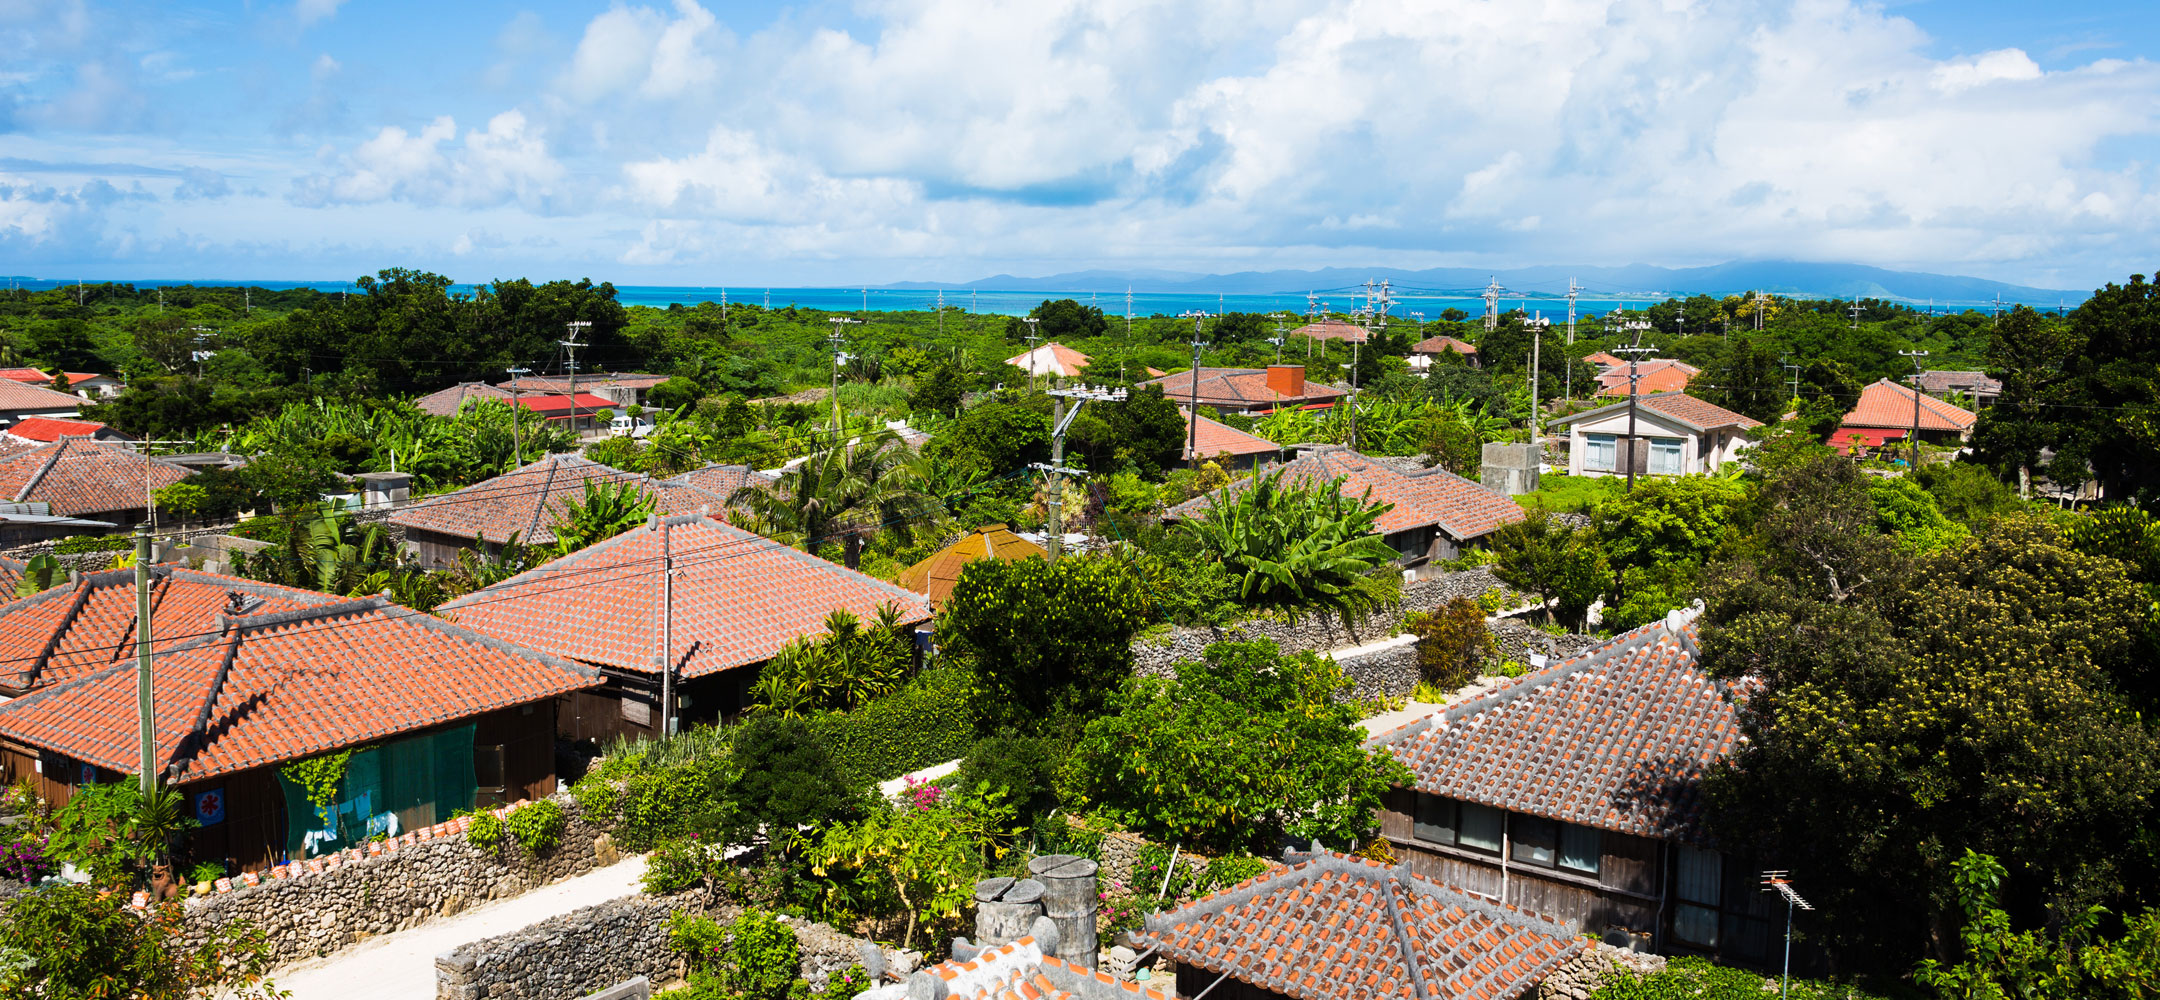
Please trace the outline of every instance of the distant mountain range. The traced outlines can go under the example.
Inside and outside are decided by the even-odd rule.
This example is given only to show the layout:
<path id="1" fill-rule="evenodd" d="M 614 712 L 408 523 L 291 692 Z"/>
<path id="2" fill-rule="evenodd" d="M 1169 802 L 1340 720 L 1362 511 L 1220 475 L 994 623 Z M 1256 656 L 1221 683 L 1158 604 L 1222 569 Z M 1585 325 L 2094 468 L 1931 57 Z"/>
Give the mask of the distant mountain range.
<path id="1" fill-rule="evenodd" d="M 1972 277 L 1892 270 L 1864 265 L 1789 261 L 1739 261 L 1696 268 L 1668 268 L 1646 265 L 1611 267 L 1543 266 L 1494 270 L 1455 267 L 1412 270 L 1394 268 L 1251 271 L 1219 275 L 1157 270 L 1087 270 L 1032 278 L 1004 274 L 966 283 L 906 282 L 883 286 L 890 289 L 1013 290 L 1109 293 L 1125 291 L 1179 294 L 1291 294 L 1345 290 L 1369 280 L 1389 280 L 1398 290 L 1474 297 L 1493 279 L 1505 289 L 1503 295 L 1564 296 L 1572 279 L 1583 285 L 1586 297 L 1724 295 L 1756 290 L 1803 298 L 1874 298 L 1962 306 L 2004 301 L 2034 305 L 2077 304 L 2090 296 L 2090 290 L 2044 289 Z"/>

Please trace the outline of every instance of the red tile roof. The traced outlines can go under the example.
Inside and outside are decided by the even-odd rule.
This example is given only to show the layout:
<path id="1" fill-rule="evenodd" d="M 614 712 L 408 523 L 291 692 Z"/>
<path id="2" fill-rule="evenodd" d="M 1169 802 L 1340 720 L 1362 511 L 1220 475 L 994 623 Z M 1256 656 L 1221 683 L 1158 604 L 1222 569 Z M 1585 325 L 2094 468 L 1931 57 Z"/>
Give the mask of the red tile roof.
<path id="1" fill-rule="evenodd" d="M 1247 881 L 1177 909 L 1145 917 L 1139 939 L 1182 965 L 1197 966 L 1295 1000 L 1361 1000 L 1398 997 L 1410 1000 L 1511 1000 L 1522 995 L 1586 946 L 1565 925 L 1512 907 L 1494 903 L 1395 866 L 1325 851 Z"/>
<path id="2" fill-rule="evenodd" d="M 924 595 L 932 602 L 942 603 L 948 599 L 965 565 L 978 559 L 993 557 L 1010 561 L 1032 558 L 1047 559 L 1048 552 L 1040 546 L 1020 537 L 1004 525 L 996 525 L 971 532 L 900 573 L 893 582 L 897 585 Z"/>
<path id="3" fill-rule="evenodd" d="M 177 644 L 152 660 L 157 703 L 157 758 L 175 781 L 197 781 L 452 723 L 494 710 L 548 699 L 600 683 L 597 670 L 515 646 L 373 597 L 288 611 L 224 617 L 215 633 Z M 114 771 L 138 771 L 135 713 L 136 667 L 123 661 L 73 681 L 46 687 L 0 706 L 0 734 Z"/>
<path id="4" fill-rule="evenodd" d="M 1684 393 L 1673 392 L 1640 395 L 1634 400 L 1639 409 L 1667 417 L 1699 432 L 1730 427 L 1751 428 L 1761 426 L 1761 422 Z M 1629 404 L 1624 400 L 1562 418 L 1555 424 L 1570 424 L 1599 419 L 1621 410 Z"/>
<path id="5" fill-rule="evenodd" d="M 51 374 L 35 368 L 22 367 L 18 368 L 0 369 L 0 378 L 17 382 L 39 386 L 49 386 L 53 379 Z M 70 386 L 75 386 L 85 381 L 106 377 L 98 373 L 76 372 L 66 372 Z"/>
<path id="6" fill-rule="evenodd" d="M 1410 348 L 1411 353 L 1422 354 L 1438 354 L 1452 352 L 1463 355 L 1475 355 L 1478 350 L 1475 346 L 1467 342 L 1451 336 L 1441 335 L 1422 340 Z"/>
<path id="7" fill-rule="evenodd" d="M 0 690 L 19 692 L 79 678 L 136 654 L 135 573 L 130 569 L 87 574 L 37 594 L 0 605 Z M 281 611 L 343 600 L 337 596 L 163 565 L 152 568 L 152 642 L 159 648 L 216 630 L 218 616 L 237 606 L 247 613 Z"/>
<path id="8" fill-rule="evenodd" d="M 1638 393 L 1665 392 L 1684 391 L 1691 377 L 1700 373 L 1700 369 L 1672 359 L 1649 359 L 1635 365 Z M 1600 386 L 1598 396 L 1624 396 L 1629 394 L 1629 367 L 1625 361 L 1607 370 L 1598 375 Z"/>
<path id="9" fill-rule="evenodd" d="M 94 436 L 107 429 L 107 425 L 101 422 L 29 415 L 6 429 L 6 433 L 15 437 L 38 442 L 51 443 L 63 436 Z"/>
<path id="10" fill-rule="evenodd" d="M 1168 992 L 1114 979 L 1107 973 L 1075 966 L 1047 953 L 1032 934 L 998 947 L 986 949 L 967 959 L 956 958 L 916 972 L 910 982 L 936 983 L 929 994 L 959 1000 L 1080 1000 L 1081 996 L 1098 998 L 1112 996 L 1141 1000 L 1175 1000 L 1174 988 Z"/>
<path id="11" fill-rule="evenodd" d="M 746 485 L 770 486 L 776 482 L 775 477 L 753 469 L 746 465 L 720 465 L 716 464 L 689 471 L 671 478 L 668 482 L 681 482 L 726 500 L 737 490 Z"/>
<path id="12" fill-rule="evenodd" d="M 456 537 L 501 544 L 515 534 L 525 545 L 547 544 L 554 540 L 553 524 L 566 515 L 570 502 L 582 499 L 587 481 L 634 483 L 659 494 L 657 508 L 663 513 L 693 513 L 703 511 L 725 515 L 727 497 L 680 481 L 657 482 L 647 476 L 621 471 L 575 455 L 561 454 L 546 456 L 515 471 L 450 493 L 428 498 L 391 514 L 390 523 Z"/>
<path id="13" fill-rule="evenodd" d="M 1242 406 L 1283 402 L 1330 401 L 1349 394 L 1347 390 L 1308 380 L 1302 396 L 1283 396 L 1268 387 L 1266 369 L 1204 368 L 1199 369 L 1198 401 L 1203 405 Z M 1193 373 L 1189 370 L 1140 382 L 1139 386 L 1160 385 L 1166 398 L 1181 404 L 1189 404 L 1194 400 Z"/>
<path id="14" fill-rule="evenodd" d="M 1191 460 L 1196 450 L 1203 460 L 1227 453 L 1234 456 L 1281 453 L 1283 446 L 1267 439 L 1239 430 L 1202 415 L 1198 421 L 1196 431 L 1187 435 L 1188 440 L 1197 437 L 1197 447 L 1182 448 L 1182 459 Z M 1191 421 L 1191 408 L 1181 408 L 1181 420 Z"/>
<path id="15" fill-rule="evenodd" d="M 84 403 L 81 398 L 73 394 L 61 392 L 11 379 L 0 379 L 0 411 L 13 412 L 36 412 L 57 411 L 74 412 Z"/>
<path id="16" fill-rule="evenodd" d="M 512 395 L 510 391 L 480 382 L 468 382 L 433 392 L 415 399 L 412 403 L 423 412 L 439 416 L 455 416 L 469 399 L 493 399 L 508 402 Z"/>
<path id="17" fill-rule="evenodd" d="M 1694 612 L 1681 611 L 1542 669 L 1494 691 L 1382 734 L 1373 740 L 1412 770 L 1416 790 L 1551 819 L 1634 835 L 1701 842 L 1702 778 L 1740 740 L 1738 689 L 1701 672 Z"/>
<path id="18" fill-rule="evenodd" d="M 1607 352 L 1600 351 L 1586 356 L 1583 360 L 1602 367 L 1624 366 L 1627 362 Z"/>
<path id="19" fill-rule="evenodd" d="M 1088 366 L 1091 360 L 1087 355 L 1056 342 L 1050 342 L 1008 359 L 1007 364 L 1020 367 L 1034 375 L 1051 375 L 1061 377 L 1077 377 Z"/>
<path id="20" fill-rule="evenodd" d="M 1882 428 L 1911 430 L 1915 415 L 1915 390 L 1885 378 L 1865 386 L 1854 409 L 1843 419 L 1843 426 L 1850 428 Z M 1971 429 L 1977 419 L 1976 414 L 1931 396 L 1919 394 L 1919 426 L 1922 431 L 1942 431 L 1963 432 Z"/>
<path id="21" fill-rule="evenodd" d="M 22 579 L 27 566 L 24 561 L 0 556 L 0 605 L 16 600 L 15 591 Z"/>
<path id="22" fill-rule="evenodd" d="M 1301 336 L 1319 340 L 1338 340 L 1351 343 L 1364 343 L 1367 339 L 1367 333 L 1363 327 L 1346 321 L 1330 318 L 1306 325 L 1292 331 L 1292 336 Z"/>
<path id="23" fill-rule="evenodd" d="M 1456 540 L 1475 539 L 1526 516 L 1521 506 L 1503 494 L 1436 467 L 1412 473 L 1339 446 L 1307 450 L 1295 460 L 1240 479 L 1169 510 L 1172 518 L 1202 518 L 1217 497 L 1230 497 L 1250 487 L 1261 474 L 1282 471 L 1284 482 L 1344 480 L 1340 490 L 1351 496 L 1369 496 L 1370 502 L 1393 504 L 1378 520 L 1378 531 L 1388 534 L 1434 525 Z"/>
<path id="24" fill-rule="evenodd" d="M 1961 392 L 1971 394 L 2001 394 L 2002 382 L 1987 376 L 1985 372 L 1975 371 L 1931 370 L 1921 373 L 1918 377 L 1922 391 L 1932 394 L 1943 394 L 1951 392 Z"/>
<path id="25" fill-rule="evenodd" d="M 186 478 L 193 473 L 184 466 L 140 454 L 121 445 L 79 437 L 64 437 L 58 441 L 0 458 L 0 496 L 14 502 L 47 502 L 54 515 L 73 516 L 147 508 L 149 493 Z"/>
<path id="26" fill-rule="evenodd" d="M 763 662 L 796 636 L 824 634 L 824 617 L 841 607 L 868 621 L 886 604 L 898 605 L 905 623 L 926 621 L 931 615 L 924 597 L 707 517 L 684 516 L 661 518 L 676 568 L 672 634 L 681 677 L 692 677 Z M 443 614 L 479 631 L 589 663 L 657 674 L 661 589 L 662 530 L 648 527 L 634 529 L 442 606 Z"/>

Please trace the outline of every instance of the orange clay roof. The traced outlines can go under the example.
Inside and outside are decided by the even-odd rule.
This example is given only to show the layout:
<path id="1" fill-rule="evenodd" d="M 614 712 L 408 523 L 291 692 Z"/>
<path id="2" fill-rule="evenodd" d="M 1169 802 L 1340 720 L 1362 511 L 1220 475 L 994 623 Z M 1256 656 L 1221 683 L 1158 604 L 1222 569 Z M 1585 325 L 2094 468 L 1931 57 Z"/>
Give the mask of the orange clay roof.
<path id="1" fill-rule="evenodd" d="M 982 558 L 995 558 L 1010 561 L 1033 558 L 1047 558 L 1047 552 L 1040 546 L 1016 535 L 1004 524 L 977 529 L 903 571 L 894 579 L 895 585 L 926 595 L 931 602 L 940 604 L 948 600 L 966 564 Z"/>

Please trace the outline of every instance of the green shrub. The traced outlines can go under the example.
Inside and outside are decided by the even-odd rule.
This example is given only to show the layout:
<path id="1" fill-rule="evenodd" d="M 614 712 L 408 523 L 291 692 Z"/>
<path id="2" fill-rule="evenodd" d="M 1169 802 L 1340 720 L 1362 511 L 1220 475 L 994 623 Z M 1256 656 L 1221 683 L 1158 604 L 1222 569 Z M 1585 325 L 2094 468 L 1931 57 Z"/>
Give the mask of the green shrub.
<path id="1" fill-rule="evenodd" d="M 536 857 L 554 847 L 566 825 L 566 816 L 560 805 L 552 800 L 542 799 L 512 811 L 505 822 L 509 832 L 528 856 Z"/>
<path id="2" fill-rule="evenodd" d="M 678 912 L 670 915 L 669 930 L 670 947 L 687 955 L 691 968 L 689 990 L 677 996 L 728 998 L 732 1000 L 786 1000 L 808 996 L 808 985 L 799 978 L 800 950 L 792 930 L 768 913 L 749 909 L 724 927 L 709 918 Z"/>
<path id="3" fill-rule="evenodd" d="M 186 882 L 197 883 L 216 880 L 225 876 L 225 869 L 221 863 L 206 861 L 198 864 L 189 870 Z"/>
<path id="4" fill-rule="evenodd" d="M 1260 858 L 1248 855 L 1224 855 L 1208 862 L 1204 891 L 1211 892 L 1227 888 L 1265 873 L 1268 869 L 1268 863 Z"/>
<path id="5" fill-rule="evenodd" d="M 831 1000 L 850 1000 L 876 985 L 865 968 L 857 964 L 828 974 L 826 988 L 817 996 Z"/>
<path id="6" fill-rule="evenodd" d="M 471 819 L 467 831 L 468 841 L 486 852 L 492 853 L 499 849 L 504 840 L 505 826 L 503 820 L 490 812 L 481 811 L 470 813 Z"/>
<path id="7" fill-rule="evenodd" d="M 1592 995 L 1592 1000 L 1766 1000 L 1780 995 L 1778 989 L 1765 989 L 1766 977 L 1757 971 L 1720 966 L 1700 957 L 1673 957 L 1663 972 L 1640 974 L 1617 968 Z M 1851 985 L 1796 978 L 1791 981 L 1789 996 L 1795 1000 L 1877 1000 L 1878 996 Z"/>
<path id="8" fill-rule="evenodd" d="M 691 833 L 688 837 L 664 841 L 650 853 L 641 883 L 643 892 L 654 895 L 669 895 L 707 886 L 727 865 L 722 846 Z"/>
<path id="9" fill-rule="evenodd" d="M 969 748 L 956 777 L 957 787 L 971 790 L 983 784 L 1006 791 L 1008 803 L 1015 807 L 1022 818 L 1037 816 L 1056 808 L 1055 777 L 1060 762 L 1056 744 L 1046 739 L 1006 734 L 979 739 Z"/>
<path id="10" fill-rule="evenodd" d="M 969 674 L 953 667 L 941 667 L 923 672 L 910 685 L 891 695 L 870 702 L 850 712 L 821 714 L 809 720 L 836 764 L 852 778 L 865 782 L 882 781 L 965 755 L 972 739 L 975 721 L 969 707 Z"/>
<path id="11" fill-rule="evenodd" d="M 133 547 L 134 542 L 131 536 L 123 534 L 101 536 L 79 535 L 65 538 L 56 543 L 52 550 L 56 554 L 69 554 L 124 551 Z"/>
<path id="12" fill-rule="evenodd" d="M 618 823 L 614 833 L 616 841 L 627 851 L 647 851 L 666 837 L 682 835 L 694 829 L 707 814 L 720 805 L 717 789 L 729 766 L 728 758 L 715 758 L 643 770 L 626 778 L 619 799 Z"/>
<path id="13" fill-rule="evenodd" d="M 616 821 L 619 804 L 619 794 L 614 780 L 596 773 L 589 773 L 570 786 L 570 795 L 588 822 L 603 825 L 611 825 Z"/>

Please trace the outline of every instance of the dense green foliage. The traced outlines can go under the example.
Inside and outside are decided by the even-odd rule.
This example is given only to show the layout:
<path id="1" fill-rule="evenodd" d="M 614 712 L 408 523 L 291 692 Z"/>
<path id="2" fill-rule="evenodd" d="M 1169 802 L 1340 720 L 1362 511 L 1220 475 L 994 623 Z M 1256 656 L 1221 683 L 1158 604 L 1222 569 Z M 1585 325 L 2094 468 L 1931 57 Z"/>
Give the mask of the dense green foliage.
<path id="1" fill-rule="evenodd" d="M 793 930 L 769 913 L 751 910 L 742 912 L 729 925 L 721 926 L 708 917 L 681 912 L 671 913 L 668 927 L 670 947 L 684 954 L 690 969 L 687 986 L 673 995 L 686 1000 L 807 1000 L 809 986 L 799 978 L 800 950 Z"/>
<path id="2" fill-rule="evenodd" d="M 880 607 L 879 620 L 865 628 L 859 618 L 844 609 L 834 609 L 824 621 L 825 635 L 816 638 L 800 637 L 787 645 L 760 669 L 751 693 L 757 703 L 754 711 L 799 718 L 819 711 L 854 709 L 898 689 L 913 661 L 911 630 L 898 624 L 898 606 L 888 604 Z"/>
<path id="3" fill-rule="evenodd" d="M 152 1000 L 207 1000 L 212 997 L 273 998 L 282 995 L 268 977 L 273 954 L 262 932 L 240 922 L 188 930 L 205 936 L 190 944 L 182 928 L 182 908 L 177 901 L 155 904 L 146 915 L 129 909 L 126 895 L 64 882 L 13 896 L 0 916 L 0 994 L 46 1000 L 106 1000 L 125 997 Z"/>
<path id="4" fill-rule="evenodd" d="M 826 712 L 808 719 L 842 773 L 859 782 L 885 781 L 908 772 L 960 757 L 966 750 L 975 732 L 970 674 L 950 665 L 927 670 L 897 691 L 844 712 Z"/>
<path id="5" fill-rule="evenodd" d="M 1112 818 L 1150 837 L 1203 850 L 1272 850 L 1284 837 L 1346 845 L 1358 843 L 1370 832 L 1381 795 L 1391 783 L 1408 782 L 1408 772 L 1389 755 L 1365 750 L 1359 708 L 1339 697 L 1351 684 L 1334 663 L 1308 652 L 1284 656 L 1272 641 L 1211 645 L 1202 660 L 1179 663 L 1176 678 L 1133 677 L 1121 688 L 1108 713 L 1090 721 L 1059 779 L 1068 803 Z"/>
<path id="6" fill-rule="evenodd" d="M 940 638 L 947 654 L 973 671 L 977 692 L 977 725 L 986 732 L 1010 727 L 1033 733 L 1058 717 L 1090 717 L 1132 668 L 1131 637 L 1147 624 L 1147 604 L 1133 574 L 1116 560 L 1100 557 L 1068 557 L 1053 563 L 1040 560 L 977 560 L 967 564 L 940 618 Z"/>
<path id="7" fill-rule="evenodd" d="M 1963 924 L 1958 934 L 1962 960 L 1953 965 L 1928 959 L 1915 972 L 1916 981 L 1947 1000 L 2139 1000 L 2160 994 L 2160 910 L 2147 909 L 2127 920 L 2121 937 L 2107 940 L 2095 932 L 2107 909 L 2097 906 L 2066 915 L 2059 929 L 2014 931 L 2010 915 L 2000 908 L 1999 894 L 2007 872 L 1994 857 L 1969 851 L 1954 863 L 1953 881 Z"/>
<path id="8" fill-rule="evenodd" d="M 1765 988 L 1775 983 L 1758 971 L 1718 966 L 1702 958 L 1680 957 L 1671 959 L 1663 972 L 1640 974 L 1616 969 L 1591 996 L 1591 1000 L 1768 1000 L 1782 996 L 1777 988 Z M 1848 984 L 1801 978 L 1791 979 L 1788 992 L 1781 994 L 1799 1000 L 1877 1000 L 1878 995 Z"/>
<path id="9" fill-rule="evenodd" d="M 1236 600 L 1252 608 L 1275 611 L 1333 610 L 1347 619 L 1380 603 L 1390 592 L 1367 583 L 1373 573 L 1396 556 L 1377 532 L 1378 519 L 1392 506 L 1345 494 L 1341 481 L 1282 484 L 1282 472 L 1260 476 L 1241 489 L 1217 496 L 1204 515 L 1189 522 L 1207 553 L 1222 565 L 1232 580 Z"/>
<path id="10" fill-rule="evenodd" d="M 715 796 L 726 805 L 716 821 L 699 822 L 700 827 L 717 831 L 728 843 L 749 843 L 757 836 L 782 837 L 802 826 L 816 829 L 827 823 L 844 819 L 859 809 L 865 784 L 842 768 L 828 750 L 819 730 L 803 720 L 764 716 L 751 719 L 734 732 L 731 764 Z"/>

